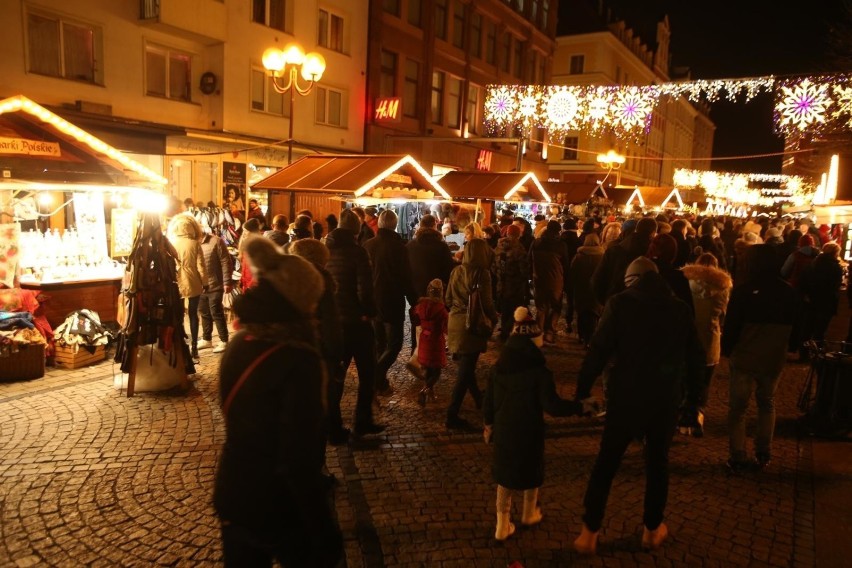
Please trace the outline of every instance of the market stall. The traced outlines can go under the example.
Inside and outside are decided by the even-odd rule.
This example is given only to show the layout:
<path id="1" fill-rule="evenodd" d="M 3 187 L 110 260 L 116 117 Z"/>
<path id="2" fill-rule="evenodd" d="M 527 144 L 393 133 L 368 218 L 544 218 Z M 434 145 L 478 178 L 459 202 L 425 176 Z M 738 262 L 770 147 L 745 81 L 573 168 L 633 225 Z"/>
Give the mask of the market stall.
<path id="1" fill-rule="evenodd" d="M 297 211 L 306 209 L 312 212 L 314 220 L 322 222 L 328 214 L 339 215 L 343 202 L 365 206 L 373 205 L 394 208 L 400 217 L 399 231 L 405 237 L 422 212 L 438 202 L 449 200 L 451 196 L 409 155 L 313 155 L 307 156 L 276 172 L 252 186 L 253 191 L 268 191 L 271 214 L 284 213 L 292 220 Z"/>
<path id="2" fill-rule="evenodd" d="M 495 222 L 497 217 L 503 210 L 508 209 L 532 222 L 532 218 L 539 213 L 550 214 L 551 198 L 536 177 L 531 172 L 492 172 L 470 171 L 454 171 L 446 174 L 439 179 L 441 185 L 451 197 L 453 201 L 459 203 L 475 212 L 473 219 L 480 219 L 481 224 L 489 224 Z"/>

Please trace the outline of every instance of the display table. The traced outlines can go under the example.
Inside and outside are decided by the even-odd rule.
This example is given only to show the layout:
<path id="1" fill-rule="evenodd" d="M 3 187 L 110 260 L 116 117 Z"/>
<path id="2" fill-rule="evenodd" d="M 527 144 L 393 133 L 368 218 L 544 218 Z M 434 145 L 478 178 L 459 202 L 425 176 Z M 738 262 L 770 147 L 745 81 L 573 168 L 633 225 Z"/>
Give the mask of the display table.
<path id="1" fill-rule="evenodd" d="M 88 309 L 97 313 L 102 323 L 117 321 L 118 298 L 121 287 L 122 277 L 108 279 L 87 280 L 56 282 L 21 282 L 21 288 L 35 291 L 47 295 L 50 299 L 42 304 L 45 316 L 54 329 L 64 322 L 69 313 L 82 309 Z"/>

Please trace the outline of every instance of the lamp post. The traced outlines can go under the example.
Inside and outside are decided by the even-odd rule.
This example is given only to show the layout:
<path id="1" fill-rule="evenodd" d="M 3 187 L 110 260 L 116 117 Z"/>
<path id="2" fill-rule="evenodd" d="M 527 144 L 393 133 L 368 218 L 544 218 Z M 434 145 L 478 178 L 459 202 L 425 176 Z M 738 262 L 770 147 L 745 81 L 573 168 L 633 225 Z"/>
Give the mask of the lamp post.
<path id="1" fill-rule="evenodd" d="M 263 66 L 269 71 L 272 84 L 276 92 L 283 94 L 290 92 L 289 111 L 288 164 L 292 163 L 294 112 L 295 97 L 297 93 L 304 96 L 310 93 L 314 84 L 320 80 L 326 68 L 326 64 L 323 56 L 315 52 L 305 53 L 302 47 L 296 43 L 289 43 L 282 50 L 276 47 L 267 48 L 262 57 Z M 300 86 L 298 74 L 307 82 L 307 86 Z"/>
<path id="2" fill-rule="evenodd" d="M 607 175 L 601 183 L 602 186 L 613 170 L 616 170 L 616 186 L 620 185 L 621 179 L 621 173 L 620 169 L 625 161 L 625 157 L 610 149 L 606 154 L 597 154 L 597 162 L 603 167 L 607 169 Z"/>

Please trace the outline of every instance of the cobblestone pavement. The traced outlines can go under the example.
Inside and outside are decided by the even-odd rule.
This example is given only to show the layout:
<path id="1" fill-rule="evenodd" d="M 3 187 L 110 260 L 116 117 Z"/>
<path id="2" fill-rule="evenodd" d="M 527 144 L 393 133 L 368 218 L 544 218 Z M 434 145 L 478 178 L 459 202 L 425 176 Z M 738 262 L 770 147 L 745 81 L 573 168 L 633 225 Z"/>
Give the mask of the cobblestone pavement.
<path id="1" fill-rule="evenodd" d="M 385 434 L 328 450 L 328 466 L 338 479 L 336 501 L 350 568 L 393 566 L 461 566 L 504 567 L 517 560 L 526 568 L 569 566 L 815 566 L 820 555 L 816 543 L 822 539 L 834 552 L 849 540 L 829 539 L 821 532 L 833 524 L 820 515 L 818 495 L 829 495 L 835 508 L 848 511 L 849 491 L 837 491 L 850 472 L 820 469 L 815 477 L 811 439 L 798 436 L 796 399 L 809 367 L 789 362 L 779 388 L 777 431 L 772 465 L 766 473 L 732 476 L 722 467 L 727 455 L 726 431 L 727 369 L 721 364 L 714 380 L 704 439 L 677 436 L 671 454 L 671 484 L 666 519 L 673 536 L 661 550 L 649 555 L 639 547 L 644 481 L 641 446 L 630 446 L 612 490 L 597 557 L 577 558 L 570 546 L 580 526 L 581 501 L 600 438 L 602 419 L 549 419 L 545 483 L 540 495 L 545 519 L 538 527 L 520 530 L 503 545 L 493 542 L 495 489 L 490 474 L 490 449 L 477 433 L 449 433 L 442 424 L 455 369 L 446 368 L 437 388 L 439 400 L 422 409 L 415 400 L 420 386 L 404 370 L 407 347 L 390 373 L 395 394 L 381 400 L 376 419 L 389 425 Z M 129 399 L 113 385 L 114 366 L 109 362 L 73 371 L 51 370 L 40 380 L 0 384 L 0 566 L 207 566 L 221 563 L 218 527 L 210 502 L 215 468 L 224 433 L 216 392 L 216 355 L 205 349 L 194 388 L 187 393 L 140 393 Z M 545 351 L 562 396 L 573 396 L 576 374 L 583 352 L 575 338 L 563 335 Z M 850 464 L 849 444 L 822 442 L 819 454 L 825 461 L 841 453 Z M 357 379 L 349 375 L 344 401 L 344 420 L 351 421 Z M 496 354 L 492 347 L 479 366 L 480 385 Z M 461 415 L 481 425 L 469 396 Z M 513 515 L 516 521 L 521 513 L 516 501 Z M 836 555 L 839 567 L 849 556 Z"/>

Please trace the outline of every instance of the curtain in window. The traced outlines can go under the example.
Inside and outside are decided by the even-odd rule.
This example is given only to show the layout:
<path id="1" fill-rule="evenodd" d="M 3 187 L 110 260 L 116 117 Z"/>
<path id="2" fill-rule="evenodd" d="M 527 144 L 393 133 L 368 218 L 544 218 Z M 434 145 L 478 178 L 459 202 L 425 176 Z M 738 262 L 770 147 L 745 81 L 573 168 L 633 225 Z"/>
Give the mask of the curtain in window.
<path id="1" fill-rule="evenodd" d="M 191 84 L 190 61 L 188 56 L 179 54 L 171 53 L 169 63 L 169 98 L 187 101 L 191 100 Z"/>
<path id="2" fill-rule="evenodd" d="M 65 78 L 94 82 L 94 34 L 92 30 L 87 28 L 66 23 L 63 26 L 63 43 L 65 66 Z"/>
<path id="3" fill-rule="evenodd" d="M 146 92 L 148 95 L 161 96 L 166 97 L 166 84 L 165 80 L 166 74 L 166 59 L 163 53 L 149 49 L 146 53 Z"/>
<path id="4" fill-rule="evenodd" d="M 34 14 L 28 14 L 28 39 L 29 71 L 36 73 L 54 76 L 60 76 L 59 24 L 57 20 L 50 19 Z"/>

